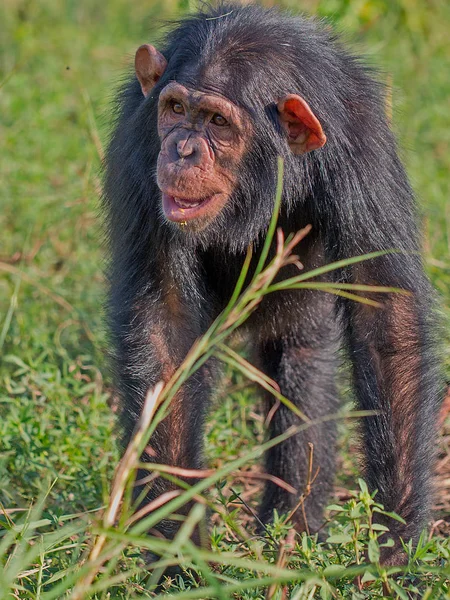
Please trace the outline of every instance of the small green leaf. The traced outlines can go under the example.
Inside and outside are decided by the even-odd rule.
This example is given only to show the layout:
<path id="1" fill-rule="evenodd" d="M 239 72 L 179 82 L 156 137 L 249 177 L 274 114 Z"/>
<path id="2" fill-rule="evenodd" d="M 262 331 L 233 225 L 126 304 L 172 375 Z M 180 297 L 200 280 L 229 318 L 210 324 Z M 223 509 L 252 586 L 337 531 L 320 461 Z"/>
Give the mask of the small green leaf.
<path id="1" fill-rule="evenodd" d="M 379 531 L 388 532 L 389 530 L 389 528 L 381 524 L 375 523 L 376 524 L 372 524 L 372 529 L 375 531 Z"/>
<path id="2" fill-rule="evenodd" d="M 336 544 L 345 544 L 350 543 L 352 542 L 352 538 L 350 535 L 346 534 L 335 534 L 327 538 L 327 543 Z"/>
<path id="3" fill-rule="evenodd" d="M 368 555 L 370 562 L 375 563 L 379 563 L 380 557 L 380 551 L 378 542 L 374 539 L 370 539 L 368 543 Z"/>
<path id="4" fill-rule="evenodd" d="M 368 494 L 369 493 L 368 488 L 366 483 L 363 479 L 359 478 L 358 481 L 359 486 L 361 491 Z"/>
<path id="5" fill-rule="evenodd" d="M 327 510 L 331 511 L 344 512 L 345 510 L 343 507 L 338 505 L 332 504 L 327 507 Z"/>
<path id="6" fill-rule="evenodd" d="M 327 578 L 331 579 L 340 578 L 346 570 L 346 568 L 344 565 L 334 564 L 335 565 L 330 565 L 326 567 L 323 571 L 323 575 Z"/>
<path id="7" fill-rule="evenodd" d="M 386 541 L 381 544 L 380 543 L 380 547 L 393 547 L 394 545 L 394 540 L 392 538 L 388 538 Z"/>
<path id="8" fill-rule="evenodd" d="M 320 591 L 320 596 L 322 600 L 329 600 L 333 597 L 332 596 L 330 589 L 328 585 L 322 585 Z"/>
<path id="9" fill-rule="evenodd" d="M 408 596 L 405 590 L 398 585 L 393 579 L 388 579 L 389 584 L 390 586 L 397 594 L 402 600 L 408 600 Z"/>
<path id="10" fill-rule="evenodd" d="M 364 508 L 362 504 L 358 504 L 354 508 L 353 507 L 349 513 L 350 518 L 352 519 L 356 519 L 361 518 L 362 515 L 365 514 Z"/>
<path id="11" fill-rule="evenodd" d="M 393 519 L 403 524 L 406 524 L 406 521 L 400 516 L 394 512 L 390 512 L 382 510 L 376 507 L 373 508 L 374 512 L 388 516 Z"/>
<path id="12" fill-rule="evenodd" d="M 372 574 L 369 570 L 366 570 L 364 573 L 363 577 L 361 579 L 361 583 L 365 583 L 375 581 L 377 580 L 377 577 Z"/>

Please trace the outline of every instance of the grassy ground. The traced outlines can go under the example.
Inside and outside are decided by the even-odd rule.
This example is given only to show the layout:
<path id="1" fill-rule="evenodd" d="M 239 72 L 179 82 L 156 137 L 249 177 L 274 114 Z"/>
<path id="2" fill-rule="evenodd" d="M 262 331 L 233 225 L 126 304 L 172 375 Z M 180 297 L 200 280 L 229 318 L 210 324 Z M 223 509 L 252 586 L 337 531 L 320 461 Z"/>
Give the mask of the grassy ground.
<path id="1" fill-rule="evenodd" d="M 106 503 L 113 471 L 119 457 L 114 440 L 114 407 L 105 355 L 106 340 L 101 307 L 104 299 L 103 256 L 98 208 L 100 162 L 108 130 L 108 105 L 136 46 L 156 38 L 155 20 L 181 14 L 186 3 L 165 2 L 163 8 L 150 0 L 132 5 L 124 0 L 97 1 L 4 0 L 0 8 L 0 315 L 0 507 L 3 513 L 0 551 L 5 568 L 0 578 L 0 598 L 66 598 L 87 543 L 92 537 L 91 512 Z M 424 249 L 428 271 L 443 303 L 443 346 L 446 374 L 450 376 L 449 347 L 450 241 L 449 165 L 450 138 L 448 29 L 450 25 L 450 6 L 445 0 L 422 3 L 415 0 L 306 0 L 302 3 L 290 4 L 331 19 L 386 72 L 386 80 L 392 85 L 393 122 L 401 140 L 405 161 L 422 206 L 425 234 Z M 273 540 L 245 541 L 241 527 L 249 522 L 231 488 L 251 503 L 259 486 L 224 477 L 211 496 L 226 512 L 226 517 L 214 516 L 213 548 L 236 553 L 243 550 L 255 565 L 223 560 L 213 573 L 204 566 L 208 557 L 195 556 L 202 575 L 190 583 L 179 582 L 171 589 L 182 597 L 283 598 L 282 588 L 269 590 L 271 582 L 290 583 L 290 598 L 354 598 L 381 597 L 380 572 L 366 590 L 353 585 L 354 573 L 345 569 L 356 562 L 355 523 L 363 522 L 372 509 L 364 487 L 350 500 L 342 482 L 357 487 L 347 428 L 343 433 L 343 462 L 337 494 L 345 508 L 330 526 L 335 540 L 328 546 L 304 535 L 297 547 L 285 552 L 287 529 L 280 521 L 274 525 Z M 257 448 L 263 439 L 261 420 L 255 412 L 255 389 L 247 387 L 240 376 L 230 373 L 225 383 L 233 389 L 218 396 L 209 433 L 210 462 L 219 468 Z M 430 542 L 411 558 L 410 572 L 424 571 L 417 579 L 407 578 L 398 584 L 411 589 L 422 580 L 421 598 L 449 598 L 449 543 L 443 536 L 446 523 L 439 523 Z M 140 554 L 132 544 L 115 559 L 91 589 L 94 599 L 152 597 L 152 583 L 139 568 Z M 445 519 L 450 507 L 450 430 L 444 430 L 441 442 L 438 515 Z M 39 528 L 18 529 L 23 514 Z M 28 507 L 44 497 L 43 507 L 30 515 Z M 298 574 L 281 572 L 287 564 Z M 198 586 L 213 586 L 210 594 Z M 394 594 L 407 597 L 400 587 Z M 301 584 L 303 570 L 308 582 Z"/>

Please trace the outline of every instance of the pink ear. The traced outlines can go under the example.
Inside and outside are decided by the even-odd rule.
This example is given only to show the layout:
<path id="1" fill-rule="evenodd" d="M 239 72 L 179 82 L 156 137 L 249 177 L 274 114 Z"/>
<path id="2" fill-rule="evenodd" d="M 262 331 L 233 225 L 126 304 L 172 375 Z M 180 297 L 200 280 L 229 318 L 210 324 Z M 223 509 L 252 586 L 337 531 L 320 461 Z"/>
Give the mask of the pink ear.
<path id="1" fill-rule="evenodd" d="M 279 101 L 277 106 L 280 117 L 281 123 L 288 136 L 288 141 L 292 151 L 295 154 L 302 154 L 322 147 L 326 142 L 326 137 L 323 131 L 320 123 L 305 100 L 300 96 L 293 94 L 289 94 Z"/>
<path id="2" fill-rule="evenodd" d="M 145 97 L 147 97 L 153 87 L 164 72 L 167 65 L 167 62 L 163 55 L 151 45 L 147 44 L 144 44 L 137 49 L 135 57 L 135 69 L 136 75 L 140 83 L 142 91 Z"/>

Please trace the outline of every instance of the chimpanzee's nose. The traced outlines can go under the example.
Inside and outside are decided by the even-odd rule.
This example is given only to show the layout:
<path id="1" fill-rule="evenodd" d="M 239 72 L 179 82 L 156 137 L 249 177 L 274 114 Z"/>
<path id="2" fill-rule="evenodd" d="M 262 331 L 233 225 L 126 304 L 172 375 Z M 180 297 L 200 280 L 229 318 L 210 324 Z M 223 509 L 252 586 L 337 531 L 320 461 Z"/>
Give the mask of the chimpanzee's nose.
<path id="1" fill-rule="evenodd" d="M 194 154 L 196 149 L 196 145 L 190 136 L 189 138 L 181 140 L 177 142 L 177 153 L 180 158 L 185 158 Z"/>
<path id="2" fill-rule="evenodd" d="M 176 163 L 177 169 L 188 169 L 194 167 L 200 167 L 205 170 L 210 167 L 214 161 L 214 156 L 207 139 L 202 133 L 192 132 L 186 132 L 174 132 L 173 137 L 169 135 L 163 142 L 164 150 L 170 162 Z"/>

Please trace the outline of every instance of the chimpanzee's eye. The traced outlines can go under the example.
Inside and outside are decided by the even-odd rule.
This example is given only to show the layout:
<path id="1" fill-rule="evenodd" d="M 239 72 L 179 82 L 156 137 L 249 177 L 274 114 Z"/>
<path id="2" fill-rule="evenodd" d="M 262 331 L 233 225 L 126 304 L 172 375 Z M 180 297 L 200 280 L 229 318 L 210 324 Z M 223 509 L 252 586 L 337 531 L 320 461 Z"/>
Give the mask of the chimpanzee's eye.
<path id="1" fill-rule="evenodd" d="M 173 103 L 172 101 L 172 111 L 177 114 L 184 114 L 184 108 L 182 104 L 174 101 Z"/>
<path id="2" fill-rule="evenodd" d="M 224 126 L 228 124 L 228 121 L 221 115 L 217 113 L 215 114 L 214 114 L 211 120 L 215 125 L 220 126 Z"/>

